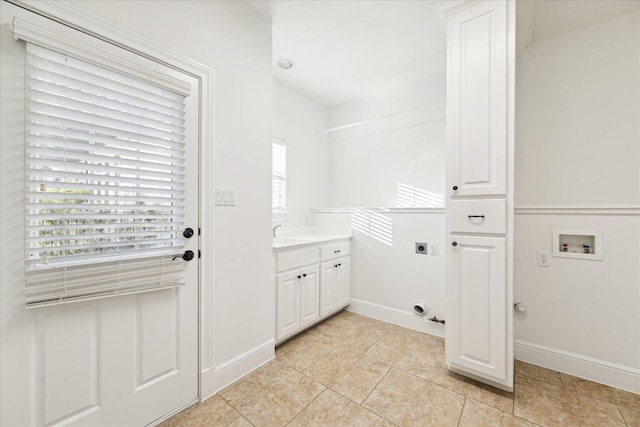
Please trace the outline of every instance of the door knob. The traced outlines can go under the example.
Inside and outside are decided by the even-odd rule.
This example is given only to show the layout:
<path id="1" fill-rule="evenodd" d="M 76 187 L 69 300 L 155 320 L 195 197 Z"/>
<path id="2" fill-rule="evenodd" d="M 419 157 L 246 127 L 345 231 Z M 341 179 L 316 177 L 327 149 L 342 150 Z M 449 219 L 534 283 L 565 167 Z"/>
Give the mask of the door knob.
<path id="1" fill-rule="evenodd" d="M 183 232 L 183 236 L 186 238 L 191 238 L 194 234 L 194 230 L 191 228 L 186 228 Z"/>
<path id="2" fill-rule="evenodd" d="M 191 261 L 195 256 L 194 252 L 190 250 L 186 250 L 183 255 L 177 255 L 172 258 L 172 260 L 176 260 L 177 258 L 181 258 L 185 261 Z"/>

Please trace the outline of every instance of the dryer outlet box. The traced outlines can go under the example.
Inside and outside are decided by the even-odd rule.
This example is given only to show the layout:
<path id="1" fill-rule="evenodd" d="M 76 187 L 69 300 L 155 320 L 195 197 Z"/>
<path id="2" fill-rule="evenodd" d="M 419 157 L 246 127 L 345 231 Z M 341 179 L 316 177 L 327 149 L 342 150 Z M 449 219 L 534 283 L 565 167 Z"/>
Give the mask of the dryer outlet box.
<path id="1" fill-rule="evenodd" d="M 428 253 L 428 243 L 424 242 L 416 242 L 415 245 L 415 250 L 416 254 L 420 254 L 427 255 Z"/>

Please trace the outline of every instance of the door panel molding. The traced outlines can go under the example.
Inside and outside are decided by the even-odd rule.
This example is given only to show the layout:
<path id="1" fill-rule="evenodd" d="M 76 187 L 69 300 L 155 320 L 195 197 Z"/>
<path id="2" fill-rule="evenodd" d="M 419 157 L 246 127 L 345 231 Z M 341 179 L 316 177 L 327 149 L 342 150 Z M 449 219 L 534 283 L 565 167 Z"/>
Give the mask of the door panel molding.
<path id="1" fill-rule="evenodd" d="M 94 303 L 86 305 L 70 306 L 59 309 L 46 309 L 35 317 L 34 370 L 35 398 L 34 405 L 38 424 L 47 425 L 66 423 L 83 418 L 101 409 L 102 401 L 102 358 L 99 350 L 102 334 L 99 304 Z"/>

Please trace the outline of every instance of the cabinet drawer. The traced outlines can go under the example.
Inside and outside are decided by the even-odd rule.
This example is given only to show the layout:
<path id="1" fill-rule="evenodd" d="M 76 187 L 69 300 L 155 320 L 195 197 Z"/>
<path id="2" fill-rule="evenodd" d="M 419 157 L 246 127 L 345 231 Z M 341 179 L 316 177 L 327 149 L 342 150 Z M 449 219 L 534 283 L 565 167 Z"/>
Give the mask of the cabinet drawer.
<path id="1" fill-rule="evenodd" d="M 484 199 L 482 200 L 456 200 L 450 201 L 447 207 L 450 223 L 450 232 L 506 234 L 506 199 Z"/>
<path id="2" fill-rule="evenodd" d="M 286 252 L 281 252 L 276 254 L 276 263 L 278 272 L 285 271 L 290 269 L 297 268 L 307 265 L 319 262 L 319 252 L 318 247 L 314 247 L 310 248 L 300 249 Z"/>
<path id="3" fill-rule="evenodd" d="M 333 244 L 325 245 L 320 248 L 321 252 L 321 261 L 325 261 L 334 258 L 345 256 L 350 254 L 350 241 L 344 241 L 336 243 Z"/>

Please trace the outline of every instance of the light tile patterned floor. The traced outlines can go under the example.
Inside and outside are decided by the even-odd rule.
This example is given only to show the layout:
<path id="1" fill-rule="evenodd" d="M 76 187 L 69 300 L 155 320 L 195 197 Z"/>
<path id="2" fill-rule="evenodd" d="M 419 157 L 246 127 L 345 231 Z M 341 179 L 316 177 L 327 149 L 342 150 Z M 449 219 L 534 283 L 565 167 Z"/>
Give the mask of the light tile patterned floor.
<path id="1" fill-rule="evenodd" d="M 517 362 L 515 393 L 507 393 L 449 372 L 444 363 L 444 343 L 442 339 L 344 311 L 277 347 L 275 359 L 204 402 L 188 409 L 163 423 L 162 427 L 185 426 L 452 426 L 629 426 L 640 427 L 640 396 L 525 363 Z"/>

